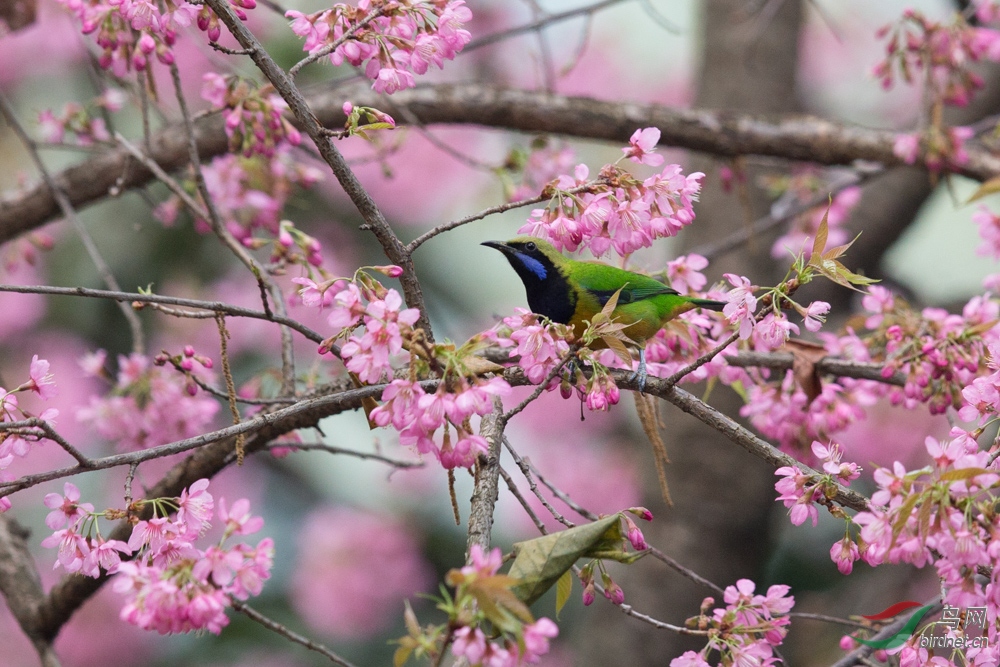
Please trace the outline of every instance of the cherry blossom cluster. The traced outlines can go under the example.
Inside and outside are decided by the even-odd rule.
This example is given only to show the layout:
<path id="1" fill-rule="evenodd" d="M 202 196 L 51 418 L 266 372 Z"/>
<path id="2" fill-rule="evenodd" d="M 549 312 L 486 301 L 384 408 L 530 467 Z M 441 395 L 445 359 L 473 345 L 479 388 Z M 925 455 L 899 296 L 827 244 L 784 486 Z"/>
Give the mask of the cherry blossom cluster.
<path id="1" fill-rule="evenodd" d="M 713 651 L 718 653 L 719 665 L 757 665 L 763 667 L 780 662 L 773 648 L 782 644 L 790 621 L 788 615 L 795 601 L 787 585 L 773 585 L 768 588 L 766 595 L 755 594 L 756 584 L 748 579 L 739 579 L 735 585 L 726 587 L 723 597 L 726 606 L 709 610 L 715 603 L 715 599 L 707 596 L 702 604 L 701 614 L 688 620 L 687 627 L 707 632 L 710 638 L 702 651 L 688 651 L 670 661 L 670 667 L 710 667 L 709 659 Z"/>
<path id="2" fill-rule="evenodd" d="M 790 520 L 793 525 L 800 525 L 809 519 L 815 527 L 818 521 L 818 504 L 827 505 L 835 515 L 847 519 L 841 511 L 829 505 L 828 499 L 837 493 L 837 483 L 847 486 L 860 476 L 861 468 L 853 462 L 842 462 L 842 451 L 839 445 L 832 443 L 827 446 L 817 441 L 812 443 L 811 451 L 816 460 L 822 464 L 822 476 L 808 475 L 796 466 L 786 466 L 778 468 L 775 474 L 782 478 L 774 485 L 779 495 L 776 500 L 782 501 L 789 510 Z M 835 543 L 830 552 L 831 558 L 837 565 L 840 573 L 849 574 L 859 556 L 859 550 L 848 534 L 842 541 Z"/>
<path id="3" fill-rule="evenodd" d="M 185 388 L 189 396 L 195 396 L 198 392 L 197 373 L 200 369 L 211 370 L 214 364 L 211 358 L 198 354 L 193 346 L 187 344 L 180 354 L 172 355 L 164 351 L 154 357 L 154 365 L 162 367 L 169 364 L 184 375 L 186 379 Z"/>
<path id="4" fill-rule="evenodd" d="M 485 336 L 494 340 L 502 347 L 512 348 L 508 354 L 524 372 L 526 377 L 534 384 L 540 384 L 566 357 L 571 349 L 568 341 L 573 338 L 572 330 L 567 326 L 543 321 L 539 316 L 523 308 L 517 308 L 514 315 L 503 319 L 501 323 L 492 330 L 485 332 Z"/>
<path id="5" fill-rule="evenodd" d="M 255 154 L 274 157 L 276 149 L 285 142 L 295 146 L 301 144 L 301 134 L 283 114 L 289 106 L 270 86 L 259 87 L 238 76 L 225 77 L 213 72 L 203 74 L 202 97 L 216 109 L 224 110 L 225 129 L 229 142 L 229 153 L 250 157 Z"/>
<path id="6" fill-rule="evenodd" d="M 447 573 L 446 582 L 455 591 L 438 605 L 450 618 L 446 629 L 439 626 L 419 627 L 412 611 L 407 607 L 407 627 L 410 634 L 400 639 L 394 662 L 403 665 L 411 655 L 418 657 L 440 655 L 443 638 L 451 638 L 451 652 L 457 658 L 465 658 L 472 667 L 518 667 L 539 662 L 540 657 L 549 652 L 550 640 L 558 635 L 558 626 L 548 618 L 534 619 L 526 607 L 515 598 L 509 589 L 514 580 L 497 573 L 504 560 L 498 548 L 487 552 L 477 543 L 470 548 L 470 564 Z"/>
<path id="7" fill-rule="evenodd" d="M 279 238 L 282 232 L 281 212 L 296 187 L 308 188 L 322 178 L 322 173 L 316 168 L 300 164 L 292 158 L 289 144 L 283 143 L 270 158 L 257 153 L 250 158 L 229 154 L 217 157 L 202 168 L 205 183 L 224 227 L 248 248 L 272 247 L 272 257 L 288 262 L 315 265 L 321 250 L 318 241 L 295 230 L 286 222 L 285 234 Z M 174 225 L 184 204 L 178 196 L 170 196 L 155 208 L 154 215 L 165 225 Z M 212 232 L 209 220 L 195 217 L 195 228 L 201 233 Z M 197 191 L 192 175 L 184 184 L 189 192 Z M 260 232 L 267 232 L 264 237 L 254 235 Z"/>
<path id="8" fill-rule="evenodd" d="M 161 4 L 147 0 L 59 0 L 81 23 L 83 34 L 91 34 L 102 51 L 98 59 L 101 66 L 112 71 L 116 76 L 123 77 L 131 70 L 142 71 L 148 67 L 152 58 L 169 65 L 175 61 L 173 50 L 180 30 L 194 23 L 202 30 L 207 32 L 210 40 L 215 42 L 221 34 L 218 18 L 207 4 L 196 5 L 183 0 L 167 0 Z M 230 0 L 233 10 L 243 20 L 247 19 L 244 9 L 253 9 L 256 5 L 255 0 Z"/>
<path id="9" fill-rule="evenodd" d="M 370 419 L 378 426 L 391 426 L 399 432 L 401 444 L 413 446 L 421 453 L 434 455 L 444 468 L 471 467 L 487 447 L 486 439 L 475 433 L 470 419 L 492 412 L 494 398 L 509 395 L 511 386 L 499 376 L 485 380 L 465 367 L 464 360 L 470 352 L 467 348 L 457 349 L 451 344 L 428 345 L 412 327 L 420 313 L 415 309 L 403 309 L 400 294 L 383 286 L 365 273 L 359 272 L 351 283 L 334 277 L 320 284 L 308 278 L 293 279 L 302 286 L 299 293 L 305 305 L 332 308 L 326 320 L 335 333 L 321 345 L 321 351 L 332 350 L 337 340 L 346 339 L 338 353 L 347 368 L 365 384 L 378 384 L 387 378 L 392 379 L 383 391 L 380 405 L 371 412 Z M 426 393 L 418 378 L 439 375 L 442 380 L 434 392 Z M 393 378 L 395 366 L 408 365 L 409 378 Z M 399 277 L 399 266 L 374 267 L 392 277 Z M 468 344 L 474 347 L 481 343 L 475 339 Z"/>
<path id="10" fill-rule="evenodd" d="M 1000 608 L 1000 574 L 996 565 L 1000 557 L 1000 523 L 995 510 L 1000 473 L 990 452 L 980 450 L 973 433 L 955 427 L 944 442 L 928 437 L 924 445 L 933 464 L 910 472 L 898 461 L 891 469 L 879 468 L 873 473 L 878 488 L 867 511 L 858 513 L 852 520 L 859 531 L 853 555 L 872 565 L 906 562 L 917 567 L 933 566 L 941 583 L 942 603 L 963 608 L 986 607 L 988 621 L 985 630 L 990 646 L 975 664 L 993 664 L 1000 658 L 996 641 L 1000 636 L 997 619 Z M 902 665 L 919 657 L 917 647 L 908 645 L 901 654 Z"/>
<path id="11" fill-rule="evenodd" d="M 917 312 L 886 288 L 874 284 L 867 289 L 861 303 L 867 314 L 861 334 L 851 329 L 840 335 L 819 333 L 827 353 L 855 362 L 882 364 L 884 376 L 888 378 L 899 372 L 906 378 L 903 387 L 872 381 L 842 377 L 835 380 L 823 380 L 818 396 L 808 396 L 790 371 L 784 374 L 779 383 L 766 384 L 756 370 L 749 378 L 760 378 L 747 388 L 747 403 L 741 411 L 761 433 L 776 440 L 786 449 L 792 450 L 814 440 L 825 440 L 865 417 L 865 408 L 884 398 L 910 409 L 923 405 L 933 414 L 943 414 L 950 408 L 961 409 L 961 417 L 971 420 L 995 414 L 994 387 L 999 381 L 994 374 L 982 375 L 985 368 L 995 370 L 993 359 L 1000 351 L 1000 304 L 988 293 L 971 299 L 960 314 L 950 314 L 939 308 L 927 308 Z"/>
<path id="12" fill-rule="evenodd" d="M 943 414 L 949 407 L 961 408 L 963 402 L 962 391 L 971 384 L 986 361 L 986 351 L 991 342 L 1000 341 L 1000 304 L 988 295 L 974 297 L 964 306 L 962 314 L 952 314 L 940 308 L 926 308 L 918 313 L 909 308 L 902 300 L 883 288 L 873 285 L 862 304 L 870 314 L 865 325 L 875 330 L 867 339 L 871 360 L 884 363 L 884 373 L 887 377 L 898 371 L 906 375 L 906 384 L 902 389 L 892 388 L 887 392 L 893 403 L 913 407 L 919 403 L 926 403 L 932 414 Z"/>
<path id="13" fill-rule="evenodd" d="M 89 425 L 101 436 L 116 443 L 124 450 L 143 449 L 195 436 L 211 423 L 219 409 L 218 401 L 202 392 L 197 392 L 190 375 L 196 374 L 203 379 L 207 378 L 207 368 L 202 363 L 194 364 L 194 357 L 181 356 L 191 361 L 178 363 L 191 366 L 185 374 L 179 374 L 160 365 L 146 356 L 138 353 L 118 356 L 118 371 L 114 379 L 105 368 L 106 351 L 100 350 L 85 357 L 80 363 L 86 373 L 106 381 L 113 386 L 105 396 L 91 396 L 89 405 L 77 410 L 76 419 Z"/>
<path id="14" fill-rule="evenodd" d="M 82 146 L 90 146 L 97 142 L 105 142 L 111 140 L 104 118 L 97 114 L 90 104 L 86 106 L 76 102 L 68 102 L 57 116 L 51 109 L 45 109 L 38 114 L 37 122 L 43 140 L 53 143 L 62 143 L 66 141 L 67 135 L 71 133 L 76 144 Z M 119 89 L 108 89 L 105 94 L 97 98 L 92 106 L 113 111 L 121 109 L 124 103 L 124 95 Z"/>
<path id="15" fill-rule="evenodd" d="M 864 407 L 872 405 L 884 392 L 884 388 L 873 381 L 860 381 L 844 378 L 823 381 L 819 395 L 810 398 L 796 380 L 791 370 L 782 375 L 779 383 L 766 383 L 761 379 L 747 387 L 747 401 L 740 414 L 747 417 L 758 431 L 777 442 L 785 451 L 797 451 L 813 440 L 829 438 L 866 416 Z M 760 377 L 753 372 L 750 377 Z"/>
<path id="16" fill-rule="evenodd" d="M 477 379 L 470 381 L 463 377 L 450 391 L 443 381 L 434 393 L 427 394 L 417 381 L 409 379 L 394 379 L 383 391 L 381 405 L 372 411 L 371 420 L 379 426 L 392 425 L 400 434 L 400 443 L 415 446 L 418 452 L 433 454 L 445 469 L 460 467 L 471 468 L 481 455 L 486 455 L 488 445 L 486 439 L 474 433 L 470 423 L 471 417 L 489 414 L 493 409 L 493 398 L 509 395 L 511 388 L 503 378 L 495 377 L 488 380 Z M 440 446 L 436 440 L 439 428 L 443 430 Z"/>
<path id="17" fill-rule="evenodd" d="M 331 311 L 326 319 L 335 333 L 321 345 L 321 352 L 329 351 L 336 340 L 345 336 L 346 342 L 340 350 L 340 355 L 349 371 L 356 374 L 363 383 L 376 384 L 393 375 L 393 361 L 406 362 L 409 356 L 403 349 L 404 335 L 412 332 L 412 326 L 419 317 L 419 310 L 403 307 L 402 297 L 396 290 L 384 288 L 380 283 L 365 276 L 361 280 L 349 283 L 333 295 Z M 318 285 L 307 279 L 296 279 L 305 286 L 300 292 L 307 306 L 316 298 L 322 299 L 328 286 L 342 281 L 331 281 Z M 359 335 L 355 330 L 363 326 L 363 332 Z"/>
<path id="18" fill-rule="evenodd" d="M 304 39 L 303 50 L 312 55 L 318 53 L 329 54 L 329 62 L 338 66 L 346 62 L 355 67 L 364 66 L 364 72 L 377 92 L 390 94 L 414 86 L 414 75 L 424 75 L 432 64 L 442 69 L 445 60 L 452 60 L 472 38 L 463 26 L 471 20 L 472 14 L 463 0 L 398 2 L 391 0 L 359 0 L 356 7 L 339 2 L 329 9 L 309 14 L 289 9 L 284 15 L 291 20 L 291 30 Z"/>
<path id="19" fill-rule="evenodd" d="M 251 515 L 247 499 L 236 500 L 229 508 L 223 498 L 218 500 L 217 516 L 224 529 L 218 542 L 204 549 L 194 546 L 210 527 L 216 500 L 208 490 L 209 480 L 201 479 L 182 491 L 179 497 L 141 500 L 132 503 L 127 511 L 113 510 L 95 513 L 91 503 L 81 503 L 79 489 L 71 483 L 65 483 L 63 495 L 50 492 L 43 501 L 50 510 L 45 523 L 55 532 L 41 542 L 44 547 L 59 549 L 56 566 L 83 575 L 97 578 L 103 574 L 115 574 L 114 589 L 126 598 L 120 615 L 123 620 L 144 629 L 166 634 L 205 630 L 217 634 L 229 623 L 224 609 L 230 607 L 230 596 L 242 600 L 259 594 L 273 564 L 274 545 L 270 538 L 263 539 L 255 547 L 243 542 L 226 545 L 231 538 L 253 534 L 263 527 L 263 519 Z M 148 506 L 153 509 L 153 518 L 136 521 L 128 542 L 103 538 L 97 525 L 97 517 L 119 518 Z"/>
<path id="20" fill-rule="evenodd" d="M 971 26 L 962 15 L 956 12 L 949 23 L 932 20 L 917 10 L 908 8 L 896 23 L 881 28 L 878 33 L 878 39 L 888 38 L 885 58 L 875 66 L 874 73 L 886 90 L 893 86 L 897 76 L 907 83 L 912 83 L 915 79 L 926 81 L 933 98 L 948 104 L 964 106 L 968 103 L 974 91 L 984 86 L 982 78 L 971 69 L 970 64 L 986 60 L 993 61 L 1000 60 L 1000 32 L 991 28 Z M 983 7 L 984 13 L 989 13 L 989 8 Z"/>
<path id="21" fill-rule="evenodd" d="M 506 318 L 493 329 L 481 334 L 484 340 L 489 340 L 504 348 L 511 348 L 509 355 L 514 364 L 522 369 L 531 383 L 539 384 L 570 357 L 570 341 L 575 340 L 575 336 L 568 326 L 544 321 L 535 314 L 519 307 L 514 315 Z M 586 346 L 573 351 L 575 362 L 572 366 L 575 371 L 559 374 L 551 379 L 546 389 L 553 390 L 558 386 L 563 397 L 568 399 L 576 393 L 590 410 L 606 410 L 620 401 L 620 391 L 608 371 L 608 366 L 616 363 L 617 357 L 608 351 L 598 352 Z M 590 374 L 585 374 L 582 369 L 583 363 L 590 367 Z"/>
<path id="22" fill-rule="evenodd" d="M 5 424 L 27 420 L 37 416 L 21 408 L 16 394 L 30 392 L 45 400 L 54 397 L 57 392 L 49 362 L 34 355 L 29 367 L 28 379 L 12 390 L 7 390 L 0 386 L 0 471 L 4 470 L 12 464 L 16 457 L 26 457 L 31 449 L 31 444 L 45 439 L 43 434 L 35 427 L 12 428 L 8 430 Z M 50 422 L 58 417 L 59 411 L 54 408 L 47 408 L 37 415 L 39 419 Z M 0 500 L 0 513 L 10 508 L 10 500 L 3 496 Z"/>
<path id="23" fill-rule="evenodd" d="M 674 236 L 695 219 L 692 205 L 700 193 L 702 172 L 684 175 L 679 165 L 667 164 L 660 173 L 641 180 L 616 164 L 605 165 L 595 182 L 588 184 L 589 170 L 585 164 L 578 165 L 571 176 L 563 174 L 545 188 L 553 194 L 547 207 L 532 210 L 529 221 L 517 231 L 548 239 L 557 249 L 573 251 L 586 247 L 598 258 L 612 248 L 623 257 L 641 248 L 649 247 L 655 239 Z M 656 166 L 663 162 L 663 157 L 653 152 L 661 134 L 655 127 L 635 131 L 624 153 L 633 162 Z"/>

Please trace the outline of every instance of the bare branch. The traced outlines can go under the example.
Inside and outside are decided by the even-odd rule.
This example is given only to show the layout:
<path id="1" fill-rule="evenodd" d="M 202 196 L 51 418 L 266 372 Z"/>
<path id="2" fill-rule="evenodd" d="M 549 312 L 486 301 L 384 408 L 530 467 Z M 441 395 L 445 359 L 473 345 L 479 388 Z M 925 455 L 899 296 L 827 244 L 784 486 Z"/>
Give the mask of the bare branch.
<path id="1" fill-rule="evenodd" d="M 58 667 L 59 662 L 52 648 L 51 637 L 46 637 L 39 629 L 39 609 L 44 601 L 45 597 L 40 578 L 28 546 L 29 531 L 12 519 L 5 515 L 0 515 L 0 588 L 8 607 L 26 635 L 32 642 L 39 655 L 43 667 Z"/>
<path id="2" fill-rule="evenodd" d="M 152 294 L 146 294 L 101 290 L 79 287 L 33 286 L 9 285 L 0 284 L 0 292 L 6 292 L 30 294 L 46 294 L 68 296 L 78 296 L 111 300 L 122 302 L 156 303 L 195 308 L 234 316 L 271 321 L 288 327 L 298 332 L 308 339 L 318 343 L 323 341 L 324 337 L 303 324 L 291 319 L 220 302 L 214 302 Z"/>
<path id="3" fill-rule="evenodd" d="M 308 451 L 313 450 L 326 452 L 332 454 L 347 455 L 366 460 L 375 460 L 400 469 L 424 468 L 426 464 L 422 461 L 407 461 L 395 459 L 374 452 L 365 452 L 318 443 L 275 443 L 267 447 L 267 450 L 284 449 Z"/>
<path id="4" fill-rule="evenodd" d="M 477 544 L 486 551 L 490 545 L 494 509 L 499 493 L 499 463 L 501 444 L 505 424 L 502 414 L 503 405 L 498 398 L 494 398 L 494 410 L 481 421 L 480 433 L 488 442 L 488 453 L 480 459 L 476 467 L 474 489 L 470 504 L 470 513 L 468 527 L 467 550 Z"/>
<path id="5" fill-rule="evenodd" d="M 325 646 L 296 633 L 279 623 L 268 618 L 237 599 L 230 597 L 230 602 L 233 608 L 264 627 L 308 649 L 319 653 L 335 664 L 345 667 L 354 667 L 352 663 L 341 657 Z"/>
<path id="6" fill-rule="evenodd" d="M 637 127 L 656 126 L 662 130 L 661 144 L 727 157 L 758 155 L 829 165 L 853 165 L 857 159 L 879 163 L 886 168 L 905 164 L 893 152 L 895 133 L 853 126 L 804 115 L 756 115 L 700 109 L 677 110 L 656 105 L 644 105 L 494 88 L 477 84 L 426 86 L 396 93 L 393 101 L 405 105 L 424 124 L 473 124 L 533 133 L 544 132 L 625 144 Z M 53 176 L 54 185 L 66 193 L 70 203 L 77 208 L 106 198 L 113 188 L 122 191 L 144 185 L 154 177 L 146 167 L 130 163 L 130 155 L 123 148 L 99 154 Z M 29 190 L 0 198 L 0 242 L 7 241 L 56 217 L 60 211 L 48 185 L 42 183 Z M 299 95 L 299 112 L 310 114 L 312 130 L 328 145 L 323 128 L 341 128 L 346 120 L 342 110 L 343 99 L 349 97 L 358 105 L 377 106 L 379 97 L 365 86 L 350 89 L 316 90 L 306 98 Z M 174 124 L 152 135 L 150 158 L 169 173 L 189 163 L 183 128 Z M 224 153 L 229 148 L 220 114 L 208 115 L 193 122 L 199 155 L 203 160 Z M 971 141 L 967 147 L 970 160 L 957 172 L 981 182 L 1000 173 L 1000 157 Z"/>

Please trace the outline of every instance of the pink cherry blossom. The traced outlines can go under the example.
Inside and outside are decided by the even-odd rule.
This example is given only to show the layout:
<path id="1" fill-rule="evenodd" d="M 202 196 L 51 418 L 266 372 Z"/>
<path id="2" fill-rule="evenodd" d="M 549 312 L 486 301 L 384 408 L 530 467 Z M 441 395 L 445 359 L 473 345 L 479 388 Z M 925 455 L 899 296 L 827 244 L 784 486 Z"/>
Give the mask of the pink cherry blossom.
<path id="1" fill-rule="evenodd" d="M 703 256 L 694 253 L 687 255 L 681 256 L 667 263 L 667 275 L 672 288 L 683 294 L 701 290 L 707 282 L 706 277 L 700 272 L 708 266 L 708 260 Z"/>
<path id="2" fill-rule="evenodd" d="M 626 156 L 634 162 L 658 167 L 664 160 L 663 156 L 653 153 L 661 135 L 660 129 L 653 127 L 642 129 L 637 129 L 629 139 L 630 147 L 622 149 Z"/>

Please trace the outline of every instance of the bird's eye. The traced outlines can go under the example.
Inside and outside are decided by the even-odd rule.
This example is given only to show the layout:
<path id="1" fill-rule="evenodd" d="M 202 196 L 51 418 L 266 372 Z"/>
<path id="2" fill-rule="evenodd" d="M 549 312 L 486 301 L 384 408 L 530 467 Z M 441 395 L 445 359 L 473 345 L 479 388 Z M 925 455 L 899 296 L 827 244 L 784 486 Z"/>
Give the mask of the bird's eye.
<path id="1" fill-rule="evenodd" d="M 529 242 L 525 244 L 525 249 L 530 252 L 537 250 L 537 245 L 533 242 Z"/>

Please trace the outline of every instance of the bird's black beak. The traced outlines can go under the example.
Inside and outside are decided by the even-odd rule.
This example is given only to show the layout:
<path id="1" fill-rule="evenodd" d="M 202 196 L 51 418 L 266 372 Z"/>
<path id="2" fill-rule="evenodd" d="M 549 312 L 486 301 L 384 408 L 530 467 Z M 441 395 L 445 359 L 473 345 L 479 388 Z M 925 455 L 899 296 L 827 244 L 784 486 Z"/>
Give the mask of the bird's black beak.
<path id="1" fill-rule="evenodd" d="M 492 248 L 496 249 L 506 254 L 511 252 L 512 248 L 505 243 L 500 241 L 494 241 L 486 241 L 481 243 L 481 245 Z"/>

